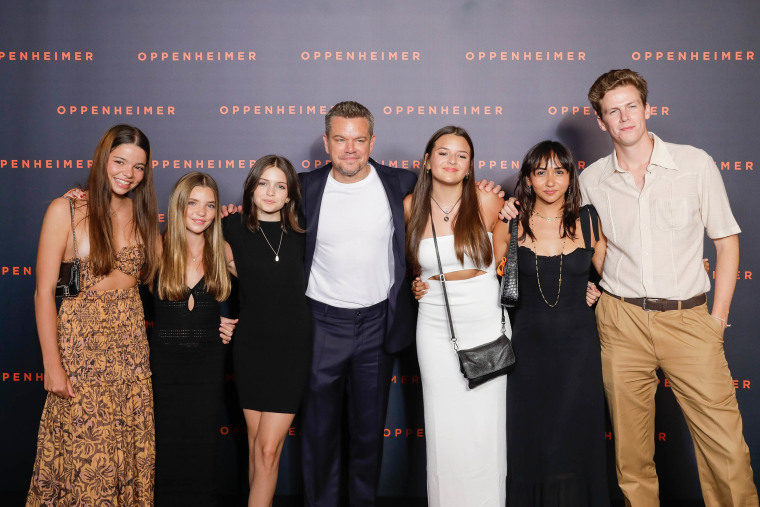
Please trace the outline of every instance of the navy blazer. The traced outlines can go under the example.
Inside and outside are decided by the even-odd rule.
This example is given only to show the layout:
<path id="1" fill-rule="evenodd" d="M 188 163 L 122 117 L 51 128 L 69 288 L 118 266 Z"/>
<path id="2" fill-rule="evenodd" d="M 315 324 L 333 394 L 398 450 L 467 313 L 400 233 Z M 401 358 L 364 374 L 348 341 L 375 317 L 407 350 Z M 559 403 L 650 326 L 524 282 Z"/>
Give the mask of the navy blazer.
<path id="1" fill-rule="evenodd" d="M 394 229 L 393 235 L 394 279 L 389 293 L 387 318 L 386 335 L 384 343 L 386 351 L 390 353 L 397 353 L 414 342 L 416 321 L 416 306 L 410 287 L 411 279 L 407 274 L 405 248 L 405 227 L 403 199 L 413 191 L 417 177 L 413 172 L 384 166 L 370 159 L 370 163 L 376 170 L 385 190 L 390 206 Z M 302 200 L 301 209 L 306 225 L 306 247 L 304 267 L 308 283 L 315 250 L 322 198 L 332 163 L 309 172 L 299 173 L 302 187 Z"/>

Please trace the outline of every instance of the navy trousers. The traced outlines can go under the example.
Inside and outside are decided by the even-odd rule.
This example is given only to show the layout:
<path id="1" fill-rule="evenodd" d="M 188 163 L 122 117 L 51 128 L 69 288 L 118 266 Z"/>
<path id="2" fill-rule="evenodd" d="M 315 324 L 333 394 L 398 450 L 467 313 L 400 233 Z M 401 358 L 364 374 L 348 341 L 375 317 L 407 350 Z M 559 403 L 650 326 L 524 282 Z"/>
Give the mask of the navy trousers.
<path id="1" fill-rule="evenodd" d="M 343 395 L 347 395 L 349 435 L 348 493 L 351 506 L 371 506 L 375 504 L 382 457 L 383 436 L 393 362 L 392 356 L 386 353 L 383 345 L 386 332 L 387 301 L 365 308 L 353 309 L 337 308 L 309 299 L 313 315 L 314 343 L 311 376 L 303 414 L 302 453 L 305 504 L 309 506 L 334 507 L 340 505 L 340 480 Z"/>

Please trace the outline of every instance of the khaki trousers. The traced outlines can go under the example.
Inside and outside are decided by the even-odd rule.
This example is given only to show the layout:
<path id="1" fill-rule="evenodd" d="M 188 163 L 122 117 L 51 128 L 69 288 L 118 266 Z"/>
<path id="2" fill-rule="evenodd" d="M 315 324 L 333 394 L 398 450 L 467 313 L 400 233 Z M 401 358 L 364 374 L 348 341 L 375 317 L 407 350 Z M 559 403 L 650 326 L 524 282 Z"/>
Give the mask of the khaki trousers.
<path id="1" fill-rule="evenodd" d="M 742 434 L 742 423 L 732 379 L 723 350 L 723 332 L 719 323 L 709 315 L 706 304 L 687 310 L 651 312 L 614 298 L 605 293 L 600 299 L 596 313 L 601 345 L 604 385 L 614 431 L 618 481 L 629 507 L 650 507 L 659 505 L 659 489 L 654 460 L 655 445 L 654 430 L 655 403 L 654 398 L 658 382 L 655 369 L 661 368 L 668 379 L 684 415 L 693 440 L 705 506 L 758 506 L 758 498 L 750 462 L 749 451 Z"/>

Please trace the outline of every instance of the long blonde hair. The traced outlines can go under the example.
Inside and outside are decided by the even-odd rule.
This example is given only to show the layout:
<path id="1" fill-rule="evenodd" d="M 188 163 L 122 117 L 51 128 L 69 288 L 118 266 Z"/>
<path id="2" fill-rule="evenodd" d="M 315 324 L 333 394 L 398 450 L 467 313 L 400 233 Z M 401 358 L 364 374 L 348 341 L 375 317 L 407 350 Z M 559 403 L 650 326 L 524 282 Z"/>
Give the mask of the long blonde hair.
<path id="1" fill-rule="evenodd" d="M 231 290 L 231 282 L 226 266 L 225 249 L 221 223 L 219 194 L 217 184 L 210 175 L 199 172 L 191 172 L 181 177 L 174 186 L 170 196 L 167 217 L 167 228 L 164 235 L 163 250 L 159 264 L 158 295 L 161 299 L 176 301 L 185 299 L 189 292 L 185 275 L 188 258 L 185 219 L 185 214 L 190 194 L 195 187 L 206 187 L 212 190 L 216 204 L 214 220 L 204 233 L 203 265 L 206 291 L 218 301 L 222 301 L 228 298 Z"/>

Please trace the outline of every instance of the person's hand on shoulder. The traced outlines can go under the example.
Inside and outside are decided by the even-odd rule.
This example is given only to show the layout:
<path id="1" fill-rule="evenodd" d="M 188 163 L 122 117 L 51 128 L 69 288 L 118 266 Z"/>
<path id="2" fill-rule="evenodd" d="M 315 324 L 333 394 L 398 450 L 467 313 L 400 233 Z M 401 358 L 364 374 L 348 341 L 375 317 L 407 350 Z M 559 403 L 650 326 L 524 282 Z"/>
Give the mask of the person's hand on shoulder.
<path id="1" fill-rule="evenodd" d="M 519 204 L 515 197 L 511 197 L 506 200 L 502 209 L 499 213 L 499 218 L 503 221 L 508 221 L 517 218 L 519 214 L 517 207 Z"/>
<path id="2" fill-rule="evenodd" d="M 496 185 L 494 181 L 490 181 L 485 179 L 481 179 L 477 184 L 478 189 L 485 192 L 492 192 L 502 198 L 504 197 L 505 193 L 502 189 L 500 185 Z"/>
<path id="3" fill-rule="evenodd" d="M 72 200 L 85 200 L 87 193 L 83 190 L 75 187 L 67 191 L 62 197 Z"/>
<path id="4" fill-rule="evenodd" d="M 232 214 L 238 213 L 242 213 L 243 209 L 242 205 L 235 205 L 231 203 L 227 205 L 222 205 L 220 208 L 220 213 L 222 218 L 226 218 L 228 216 Z"/>

